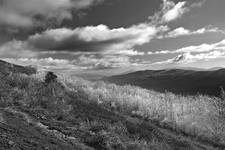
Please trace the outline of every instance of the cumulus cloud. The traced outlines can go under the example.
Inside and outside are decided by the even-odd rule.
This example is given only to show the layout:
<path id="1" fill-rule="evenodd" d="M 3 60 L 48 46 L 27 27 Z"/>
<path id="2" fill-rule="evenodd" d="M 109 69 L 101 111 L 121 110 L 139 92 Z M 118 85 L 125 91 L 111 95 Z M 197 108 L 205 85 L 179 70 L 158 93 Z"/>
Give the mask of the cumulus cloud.
<path id="1" fill-rule="evenodd" d="M 176 3 L 174 1 L 170 0 L 163 0 L 163 2 L 160 7 L 160 11 L 156 13 L 152 16 L 149 16 L 149 20 L 150 19 L 152 23 L 157 24 L 162 24 L 170 22 L 180 18 L 186 13 L 190 11 L 192 8 L 197 7 L 201 7 L 205 2 L 205 0 L 200 1 L 190 4 L 189 5 L 188 1 L 184 1 Z"/>
<path id="2" fill-rule="evenodd" d="M 186 2 L 178 2 L 177 4 L 173 4 L 172 1 L 164 0 L 164 4 L 166 8 L 167 6 L 172 7 L 172 8 L 167 11 L 162 17 L 162 20 L 165 22 L 169 22 L 179 18 L 186 12 L 189 10 L 185 7 Z"/>
<path id="3" fill-rule="evenodd" d="M 71 11 L 75 9 L 76 10 L 82 9 L 102 1 L 104 0 L 3 0 L 5 1 L 0 1 L 1 2 L 0 7 L 0 25 L 7 25 L 21 27 L 28 27 L 42 24 L 46 22 L 50 19 L 53 19 L 59 22 L 60 22 L 64 19 L 71 19 L 72 17 Z"/>
<path id="4" fill-rule="evenodd" d="M 90 26 L 72 29 L 64 28 L 54 29 L 48 30 L 40 34 L 36 34 L 28 38 L 27 43 L 32 46 L 39 50 L 46 51 L 54 50 L 55 51 L 87 51 L 91 52 L 102 51 L 106 52 L 110 51 L 114 52 L 117 51 L 123 53 L 131 52 L 130 49 L 132 49 L 134 46 L 141 45 L 148 42 L 153 38 L 160 32 L 167 30 L 167 27 L 162 26 L 156 27 L 150 25 L 146 23 L 141 23 L 143 24 L 136 25 L 126 28 L 121 27 L 121 28 L 110 29 L 106 25 Z"/>
<path id="5" fill-rule="evenodd" d="M 54 55 L 55 56 L 65 56 L 74 55 L 74 56 L 86 54 L 116 55 L 127 56 L 134 56 L 143 55 L 146 53 L 135 50 L 135 46 L 141 45 L 149 42 L 151 39 L 156 37 L 159 33 L 164 32 L 168 30 L 168 26 L 154 26 L 148 23 L 140 23 L 142 24 L 135 25 L 125 28 L 124 27 L 111 29 L 105 25 L 91 26 L 81 27 L 73 29 L 66 28 L 50 29 L 43 32 L 32 35 L 25 41 L 19 41 L 15 40 L 0 46 L 0 53 L 2 57 L 35 57 L 42 56 L 46 55 L 50 57 Z"/>

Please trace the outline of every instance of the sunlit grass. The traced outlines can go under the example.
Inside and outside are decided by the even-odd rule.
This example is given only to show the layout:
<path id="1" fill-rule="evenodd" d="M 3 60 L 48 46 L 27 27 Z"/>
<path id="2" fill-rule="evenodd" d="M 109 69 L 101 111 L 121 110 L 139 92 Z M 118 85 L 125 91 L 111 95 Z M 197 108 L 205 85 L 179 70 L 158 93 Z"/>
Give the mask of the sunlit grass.
<path id="1" fill-rule="evenodd" d="M 96 101 L 100 105 L 107 108 L 117 111 L 146 119 L 157 121 L 159 123 L 163 126 L 168 126 L 174 130 L 181 131 L 192 136 L 208 138 L 222 142 L 225 142 L 225 103 L 222 99 L 214 97 L 204 96 L 205 95 L 188 96 L 176 95 L 172 93 L 167 92 L 165 93 L 161 93 L 132 86 L 120 86 L 113 84 L 104 83 L 103 81 L 95 82 L 91 82 L 87 81 L 77 78 L 72 79 L 64 81 L 72 90 L 77 91 L 83 91 L 89 96 L 89 100 Z"/>

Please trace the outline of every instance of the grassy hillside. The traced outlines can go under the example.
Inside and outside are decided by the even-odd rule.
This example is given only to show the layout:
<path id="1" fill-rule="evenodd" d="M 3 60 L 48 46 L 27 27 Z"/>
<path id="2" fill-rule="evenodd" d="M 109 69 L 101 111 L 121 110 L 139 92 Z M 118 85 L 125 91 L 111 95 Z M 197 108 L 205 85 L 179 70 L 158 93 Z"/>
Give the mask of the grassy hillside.
<path id="1" fill-rule="evenodd" d="M 224 101 L 218 98 L 202 96 L 201 95 L 184 97 L 170 93 L 160 93 L 131 86 L 118 86 L 114 84 L 107 84 L 103 82 L 91 82 L 83 80 L 79 78 L 66 78 L 59 76 L 57 80 L 49 83 L 44 82 L 45 73 L 41 73 L 30 76 L 19 73 L 10 73 L 6 75 L 0 72 L 0 149 L 51 149 L 49 150 L 58 149 L 69 150 L 76 149 L 87 150 L 91 149 L 102 150 L 147 150 L 151 149 L 158 150 L 165 150 L 224 149 L 225 136 Z"/>
<path id="2" fill-rule="evenodd" d="M 30 66 L 21 66 L 13 64 L 0 60 L 0 70 L 1 74 L 5 74 L 6 75 L 10 73 L 20 73 L 30 75 L 37 73 L 37 70 L 34 68 Z"/>
<path id="3" fill-rule="evenodd" d="M 225 69 L 221 69 L 212 71 L 194 71 L 188 70 L 172 69 L 170 70 L 152 70 L 142 71 L 121 75 L 111 77 L 104 79 L 107 81 L 121 85 L 125 85 L 128 84 L 138 86 L 144 88 L 161 92 L 169 91 L 177 94 L 190 95 L 195 95 L 199 93 L 201 94 L 215 96 L 219 96 L 220 94 L 220 87 L 225 87 Z"/>

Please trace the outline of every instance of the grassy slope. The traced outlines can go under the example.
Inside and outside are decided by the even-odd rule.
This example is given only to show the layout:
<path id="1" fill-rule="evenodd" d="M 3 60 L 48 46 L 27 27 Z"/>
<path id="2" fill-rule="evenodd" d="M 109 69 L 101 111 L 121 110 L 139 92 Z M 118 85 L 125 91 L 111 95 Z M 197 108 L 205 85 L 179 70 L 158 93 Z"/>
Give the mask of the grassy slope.
<path id="1" fill-rule="evenodd" d="M 152 105 L 157 102 L 152 98 L 159 100 L 159 97 L 165 96 L 177 98 L 174 94 L 166 95 L 149 91 L 134 87 L 123 87 L 106 84 L 102 82 L 94 83 L 78 79 L 69 80 L 59 79 L 60 82 L 55 82 L 48 85 L 43 83 L 43 75 L 35 75 L 31 77 L 19 74 L 9 74 L 7 75 L 0 73 L 0 140 L 0 149 L 89 149 L 110 149 L 122 150 L 129 149 L 134 150 L 163 149 L 167 150 L 180 149 L 224 149 L 225 145 L 221 144 L 220 140 L 223 140 L 223 136 L 215 135 L 206 134 L 203 138 L 196 138 L 201 133 L 197 127 L 192 134 L 193 127 L 189 126 L 186 121 L 187 127 L 182 126 L 185 130 L 182 131 L 180 127 L 172 128 L 179 122 L 171 122 L 174 114 L 168 113 L 172 118 L 157 110 L 151 110 L 150 104 L 145 103 L 150 100 Z M 191 117 L 188 121 L 194 121 Z M 155 104 L 154 108 L 159 108 Z M 212 139 L 217 136 L 217 140 Z M 212 130 L 216 135 L 215 130 Z M 172 110 L 171 108 L 166 111 Z"/>

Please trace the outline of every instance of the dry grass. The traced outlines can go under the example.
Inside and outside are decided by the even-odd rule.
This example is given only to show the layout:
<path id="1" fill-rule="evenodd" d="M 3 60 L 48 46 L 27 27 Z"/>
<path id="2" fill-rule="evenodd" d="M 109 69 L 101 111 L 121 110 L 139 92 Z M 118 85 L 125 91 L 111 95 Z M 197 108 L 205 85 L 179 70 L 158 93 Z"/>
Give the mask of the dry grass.
<path id="1" fill-rule="evenodd" d="M 63 84 L 54 83 L 44 88 L 41 84 L 44 78 L 44 74 L 38 74 L 31 77 L 24 75 L 11 74 L 5 80 L 1 80 L 1 85 L 5 88 L 0 92 L 1 100 L 0 99 L 1 106 L 9 106 L 16 104 L 31 108 L 35 108 L 39 107 L 47 109 L 60 116 L 67 116 L 73 108 L 65 99 L 64 101 L 65 94 L 59 86 L 63 85 L 66 90 L 76 95 L 81 95 L 85 97 L 84 101 L 92 101 L 105 108 L 125 114 L 142 118 L 156 121 L 163 126 L 167 126 L 177 131 L 183 132 L 191 136 L 205 138 L 218 142 L 223 143 L 225 142 L 225 102 L 219 98 L 205 96 L 201 95 L 191 96 L 183 96 L 170 93 L 161 93 L 132 86 L 118 86 L 114 84 L 108 84 L 101 81 L 97 82 L 91 82 L 78 78 L 68 78 L 60 77 L 59 81 Z M 156 143 L 157 146 L 157 141 L 152 141 L 151 144 L 140 144 L 147 141 L 134 140 L 134 145 L 150 145 Z M 90 124 L 86 124 L 82 127 L 89 128 L 92 126 L 97 126 L 95 122 Z M 7 92 L 7 86 L 10 85 L 12 89 Z M 117 128 L 112 126 L 111 131 Z M 54 96 L 55 93 L 58 96 Z"/>
<path id="2" fill-rule="evenodd" d="M 88 95 L 89 99 L 96 102 L 100 105 L 107 108 L 124 113 L 143 118 L 156 121 L 162 125 L 172 128 L 174 130 L 183 132 L 194 137 L 207 138 L 218 142 L 225 143 L 225 102 L 219 98 L 200 95 L 192 96 L 188 96 L 176 95 L 172 93 L 161 93 L 132 86 L 117 86 L 119 85 L 105 83 L 101 81 L 97 82 L 91 82 L 83 80 L 79 78 L 74 78 L 69 80 L 65 80 L 62 78 L 61 80 L 67 85 L 75 92 L 83 91 Z"/>

